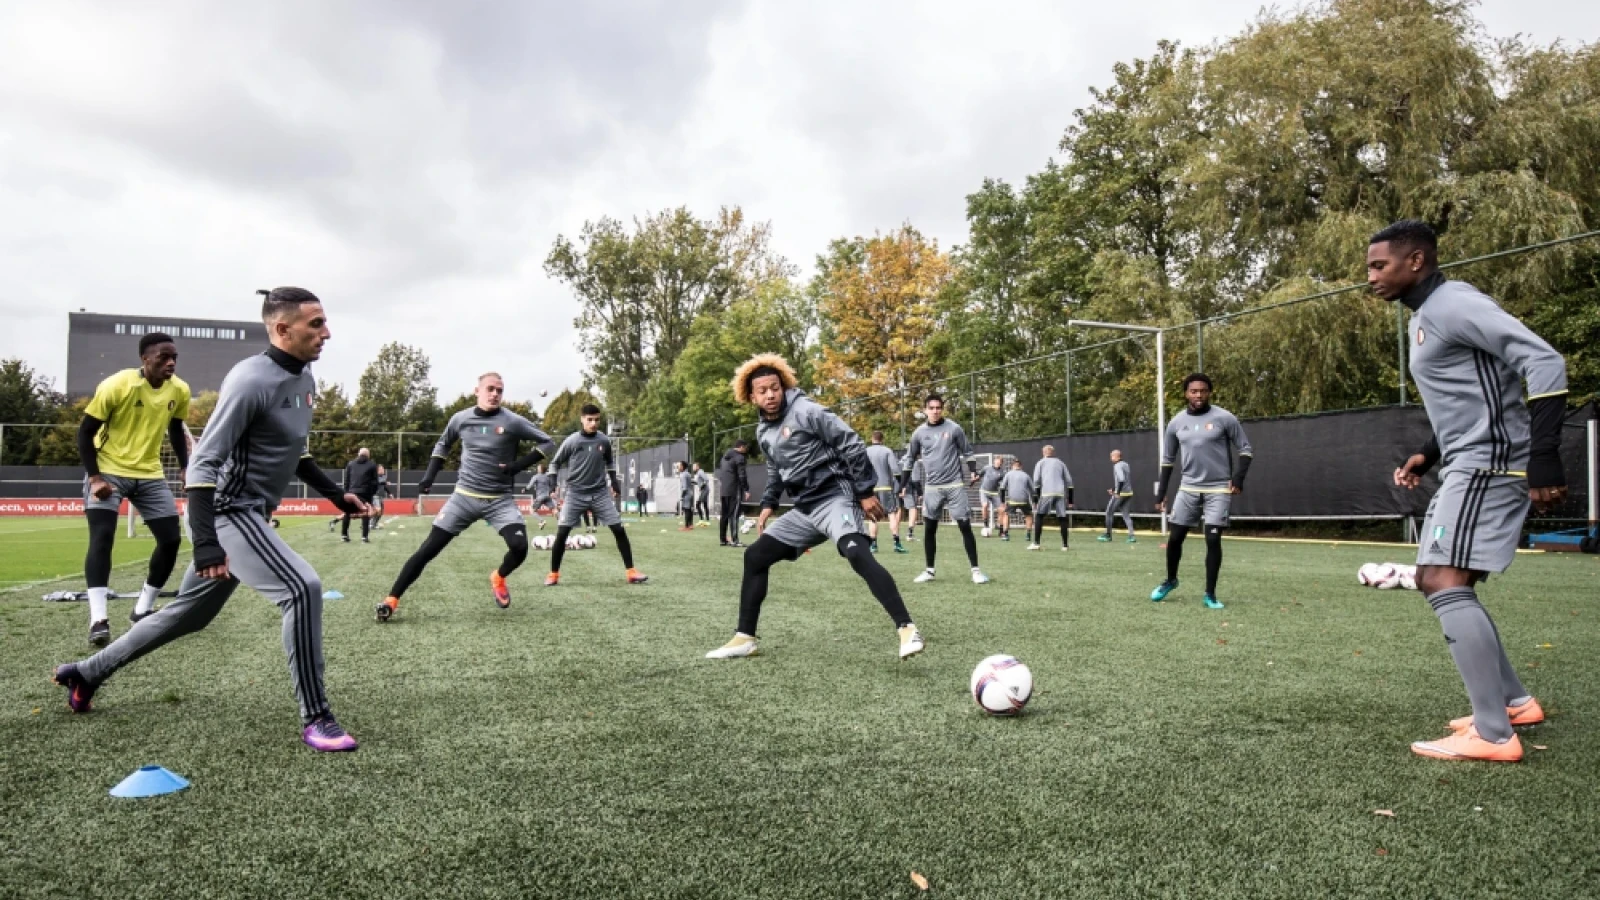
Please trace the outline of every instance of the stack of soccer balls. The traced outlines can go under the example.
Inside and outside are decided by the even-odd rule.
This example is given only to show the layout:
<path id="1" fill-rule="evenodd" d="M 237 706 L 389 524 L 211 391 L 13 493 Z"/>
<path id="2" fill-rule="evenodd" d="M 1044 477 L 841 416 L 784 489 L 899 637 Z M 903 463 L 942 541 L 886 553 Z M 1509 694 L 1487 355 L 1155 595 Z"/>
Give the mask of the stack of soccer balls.
<path id="1" fill-rule="evenodd" d="M 581 535 L 575 534 L 569 536 L 566 542 L 566 550 L 573 550 L 594 549 L 597 545 L 596 537 L 590 535 Z M 535 550 L 548 551 L 554 548 L 556 538 L 552 535 L 535 535 L 530 542 L 530 546 Z"/>
<path id="2" fill-rule="evenodd" d="M 1416 566 L 1412 565 L 1389 563 L 1368 563 L 1361 566 L 1358 572 L 1358 584 L 1385 590 L 1397 588 L 1415 590 Z"/>
<path id="3" fill-rule="evenodd" d="M 1020 714 L 1030 699 L 1033 687 L 1031 672 L 1027 666 L 1012 656 L 999 654 L 984 658 L 973 672 L 970 681 L 970 691 L 974 700 L 985 713 L 996 716 L 1014 716 Z"/>

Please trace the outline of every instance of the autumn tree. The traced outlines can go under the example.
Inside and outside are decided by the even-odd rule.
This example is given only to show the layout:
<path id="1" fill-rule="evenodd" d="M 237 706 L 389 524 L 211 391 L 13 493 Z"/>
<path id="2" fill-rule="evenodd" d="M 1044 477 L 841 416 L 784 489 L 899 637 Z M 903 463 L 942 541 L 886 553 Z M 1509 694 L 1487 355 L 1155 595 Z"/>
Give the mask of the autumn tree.
<path id="1" fill-rule="evenodd" d="M 928 346 L 936 321 L 936 300 L 952 278 L 951 260 L 933 242 L 908 224 L 888 234 L 835 240 L 817 262 L 817 272 L 811 284 L 822 331 L 822 350 L 818 368 L 819 394 L 859 427 L 882 424 L 899 405 L 881 404 L 869 409 L 850 406 L 848 400 L 899 391 L 930 380 L 936 372 Z"/>

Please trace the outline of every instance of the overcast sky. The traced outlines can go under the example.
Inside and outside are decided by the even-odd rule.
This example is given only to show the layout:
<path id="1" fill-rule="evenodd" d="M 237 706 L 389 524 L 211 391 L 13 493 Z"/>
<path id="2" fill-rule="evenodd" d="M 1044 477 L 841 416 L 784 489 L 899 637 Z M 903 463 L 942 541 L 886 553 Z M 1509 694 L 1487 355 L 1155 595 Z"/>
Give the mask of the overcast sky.
<path id="1" fill-rule="evenodd" d="M 68 311 L 253 319 L 259 286 L 302 285 L 325 299 L 334 335 L 316 374 L 352 387 L 381 344 L 396 340 L 425 348 L 443 396 L 458 395 L 488 366 L 505 373 L 512 399 L 581 383 L 571 296 L 541 268 L 553 239 L 605 214 L 622 218 L 681 204 L 704 216 L 727 204 L 773 224 L 777 248 L 807 271 L 828 240 L 912 223 L 947 246 L 965 241 L 964 197 L 989 176 L 1018 181 L 1051 158 L 1064 127 L 1117 61 L 1148 55 L 1161 37 L 1198 45 L 1237 33 L 1257 14 L 1259 0 L 1016 3 L 536 3 L 523 0 L 222 3 L 0 2 L 0 358 L 20 356 L 64 386 Z M 1486 0 L 1478 9 L 1491 34 L 1583 43 L 1600 38 L 1600 4 L 1590 0 Z"/>

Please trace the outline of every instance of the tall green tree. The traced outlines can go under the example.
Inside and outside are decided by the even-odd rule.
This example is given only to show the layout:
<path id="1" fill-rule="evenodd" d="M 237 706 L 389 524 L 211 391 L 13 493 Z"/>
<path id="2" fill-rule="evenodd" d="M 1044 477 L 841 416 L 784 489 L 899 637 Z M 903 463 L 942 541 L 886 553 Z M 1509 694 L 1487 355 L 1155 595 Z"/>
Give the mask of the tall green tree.
<path id="1" fill-rule="evenodd" d="M 814 298 L 785 278 L 768 282 L 719 313 L 702 315 L 694 324 L 689 342 L 669 373 L 653 381 L 637 409 L 633 432 L 661 437 L 689 434 L 696 460 L 709 467 L 732 440 L 730 436 L 719 439 L 717 432 L 754 419 L 750 408 L 736 405 L 730 384 L 735 368 L 757 353 L 778 353 L 790 361 L 805 388 L 814 386 L 815 344 L 818 322 Z"/>
<path id="2" fill-rule="evenodd" d="M 397 441 L 402 449 L 406 467 L 424 466 L 431 452 L 432 440 L 425 438 L 398 438 L 393 435 L 399 432 L 418 432 L 435 435 L 442 428 L 443 420 L 437 401 L 437 392 L 430 380 L 431 362 L 422 350 L 395 342 L 383 346 L 374 360 L 365 369 L 359 381 L 359 391 L 351 412 L 352 423 L 361 431 L 370 432 L 361 437 L 379 460 L 389 461 L 397 458 Z"/>
<path id="3" fill-rule="evenodd" d="M 575 322 L 589 365 L 588 378 L 604 393 L 613 414 L 626 420 L 654 376 L 669 371 L 688 342 L 694 321 L 702 314 L 718 312 L 767 281 L 792 275 L 793 267 L 770 248 L 770 225 L 749 222 L 739 208 L 723 208 L 711 219 L 699 219 L 682 207 L 636 219 L 631 230 L 614 218 L 586 222 L 575 241 L 558 235 L 544 265 L 549 276 L 567 284 L 581 305 Z"/>
<path id="4" fill-rule="evenodd" d="M 584 405 L 592 403 L 605 408 L 600 401 L 586 386 L 577 390 L 565 389 L 554 398 L 544 410 L 542 424 L 547 433 L 560 438 L 581 430 L 581 410 Z M 608 426 L 608 418 L 603 416 L 601 426 L 604 431 Z"/>

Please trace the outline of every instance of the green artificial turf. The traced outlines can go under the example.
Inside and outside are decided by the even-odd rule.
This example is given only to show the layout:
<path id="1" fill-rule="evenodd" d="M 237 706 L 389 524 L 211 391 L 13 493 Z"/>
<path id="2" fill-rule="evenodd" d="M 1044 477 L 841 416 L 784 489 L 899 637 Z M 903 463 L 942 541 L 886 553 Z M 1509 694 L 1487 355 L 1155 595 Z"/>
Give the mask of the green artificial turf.
<path id="1" fill-rule="evenodd" d="M 0 518 L 0 591 L 52 580 L 68 575 L 77 576 L 82 574 L 87 540 L 87 525 L 82 515 L 62 517 L 32 517 Z M 145 564 L 154 548 L 154 542 L 148 530 L 141 525 L 132 539 L 127 536 L 125 519 L 119 524 L 113 549 L 113 588 L 136 592 L 143 583 L 146 572 Z M 82 583 L 74 583 L 70 587 L 81 591 Z M 74 582 L 81 582 L 81 577 L 73 577 Z"/>
<path id="2" fill-rule="evenodd" d="M 538 588 L 548 555 L 535 551 L 513 579 L 513 607 L 495 608 L 486 581 L 503 548 L 490 530 L 475 526 L 432 564 L 390 625 L 374 624 L 371 610 L 427 527 L 417 518 L 397 520 L 369 545 L 339 543 L 319 521 L 286 521 L 284 534 L 346 598 L 326 605 L 327 682 L 338 716 L 363 745 L 357 754 L 319 755 L 302 746 L 273 607 L 242 589 L 211 627 L 131 665 L 100 690 L 91 715 L 70 715 L 49 669 L 84 652 L 82 606 L 39 603 L 40 588 L 0 596 L 0 897 L 365 897 L 984 898 L 1075 897 L 1600 897 L 1600 629 L 1595 556 L 1527 556 L 1482 590 L 1516 665 L 1551 717 L 1522 736 L 1531 758 L 1521 766 L 1450 763 L 1412 757 L 1407 742 L 1437 736 L 1467 705 L 1434 617 L 1418 594 L 1357 587 L 1358 564 L 1406 557 L 1405 549 L 1229 541 L 1217 613 L 1199 604 L 1203 544 L 1192 542 L 1180 589 L 1163 605 L 1145 599 L 1161 576 L 1159 540 L 1103 545 L 1080 533 L 1071 552 L 982 541 L 989 586 L 971 585 L 954 528 L 943 529 L 940 580 L 913 586 L 922 555 L 884 555 L 929 643 L 923 656 L 900 663 L 890 622 L 831 547 L 775 569 L 758 658 L 711 662 L 701 657 L 732 633 L 741 555 L 661 518 L 629 528 L 649 586 L 627 587 L 608 534 L 598 550 L 569 553 L 561 588 Z M 1024 716 L 1010 721 L 981 716 L 965 690 L 973 664 L 1002 651 L 1031 665 L 1038 689 Z M 194 782 L 187 792 L 153 800 L 113 800 L 106 791 L 140 764 L 162 764 Z M 0 532 L 0 557 L 14 557 L 13 535 Z M 116 634 L 128 627 L 121 603 L 112 612 Z"/>

